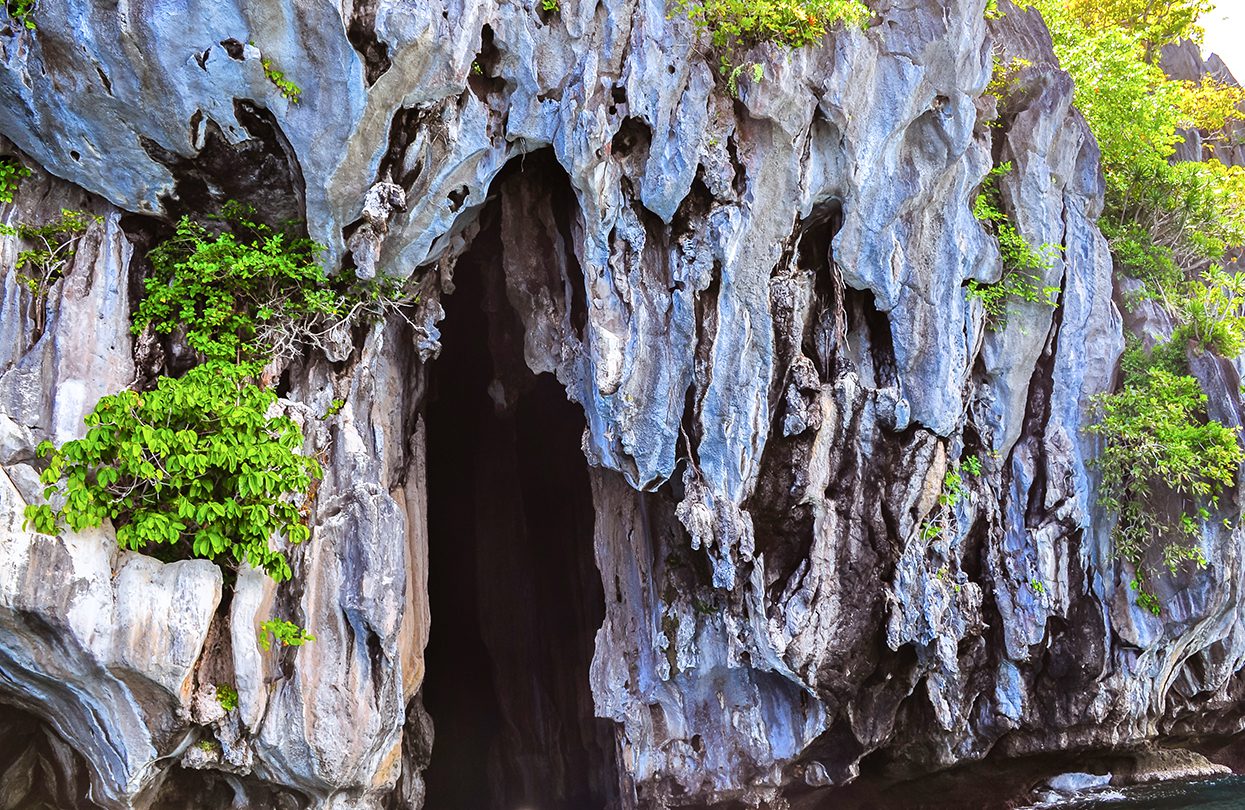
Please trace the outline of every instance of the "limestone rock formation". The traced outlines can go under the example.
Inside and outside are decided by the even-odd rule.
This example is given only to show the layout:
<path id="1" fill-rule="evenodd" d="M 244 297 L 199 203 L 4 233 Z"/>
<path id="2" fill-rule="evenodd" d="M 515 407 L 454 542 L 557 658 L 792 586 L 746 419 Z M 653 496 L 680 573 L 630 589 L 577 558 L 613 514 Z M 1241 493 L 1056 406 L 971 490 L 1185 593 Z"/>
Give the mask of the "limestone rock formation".
<path id="1" fill-rule="evenodd" d="M 1239 494 L 1225 496 L 1203 539 L 1209 568 L 1158 585 L 1164 616 L 1137 609 L 1108 546 L 1112 518 L 1096 506 L 1089 398 L 1112 387 L 1124 331 L 1107 244 L 1094 224 L 1104 195 L 1097 152 L 1038 13 L 1013 7 L 987 24 L 981 0 L 877 0 L 870 29 L 837 31 L 818 48 L 750 50 L 765 75 L 732 98 L 701 35 L 660 0 L 563 0 L 554 12 L 531 0 L 123 4 L 38 0 L 36 30 L 0 28 L 0 148 L 35 169 L 0 220 L 46 222 L 62 207 L 98 214 L 44 301 L 19 283 L 16 238 L 0 237 L 0 715 L 16 744 L 0 743 L 0 806 L 375 808 L 794 806 L 989 759 L 996 763 L 1232 735 L 1244 730 L 1243 533 L 1221 523 L 1240 514 Z M 22 528 L 21 507 L 39 498 L 35 444 L 77 436 L 94 401 L 141 378 L 129 321 L 150 240 L 182 213 L 207 214 L 234 198 L 275 220 L 302 219 L 330 268 L 414 279 L 419 302 L 281 368 L 277 390 L 324 463 L 308 542 L 292 550 L 292 588 L 244 570 L 230 583 L 207 561 L 164 562 L 117 549 L 110 530 L 40 539 Z M 1004 328 L 992 330 L 966 284 L 1000 279 L 1000 251 L 970 210 L 984 175 L 1004 160 L 1003 203 L 1028 241 L 1060 247 L 1046 278 L 1059 306 L 1014 301 Z M 1208 361 L 1196 370 L 1224 424 L 1242 425 L 1238 367 Z M 985 95 L 995 49 L 1028 60 L 1004 109 Z M 316 636 L 304 647 L 261 650 L 256 630 L 270 616 L 297 620 Z M 972 456 L 983 465 L 952 504 L 938 500 L 946 476 Z M 264 59 L 302 88 L 296 103 L 267 78 Z M 220 685 L 237 689 L 237 709 L 221 710 Z"/>

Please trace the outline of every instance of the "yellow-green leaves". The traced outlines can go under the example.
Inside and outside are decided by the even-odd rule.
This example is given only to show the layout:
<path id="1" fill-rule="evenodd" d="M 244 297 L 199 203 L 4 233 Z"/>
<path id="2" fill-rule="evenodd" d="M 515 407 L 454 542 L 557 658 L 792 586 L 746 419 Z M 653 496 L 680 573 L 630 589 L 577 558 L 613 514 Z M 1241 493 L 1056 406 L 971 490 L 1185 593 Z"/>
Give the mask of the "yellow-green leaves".
<path id="1" fill-rule="evenodd" d="M 1203 31 L 1196 21 L 1215 6 L 1213 0 L 1095 0 L 1061 0 L 1066 6 L 1070 15 L 1087 28 L 1093 30 L 1115 29 L 1124 31 L 1144 43 L 1146 56 L 1153 56 L 1163 45 L 1185 39 L 1200 42 Z"/>
<path id="2" fill-rule="evenodd" d="M 14 194 L 20 179 L 30 176 L 30 170 L 17 159 L 13 157 L 0 157 L 0 203 L 12 203 Z"/>
<path id="3" fill-rule="evenodd" d="M 864 28 L 872 17 L 872 12 L 858 0 L 673 0 L 674 11 L 685 15 L 700 29 L 709 32 L 714 47 L 723 50 L 734 51 L 764 42 L 774 42 L 792 49 L 820 42 L 834 25 L 841 23 L 848 26 Z M 763 68 L 758 62 L 737 61 L 731 56 L 722 53 L 718 70 L 727 79 L 728 93 L 737 97 L 739 80 L 748 69 L 755 84 L 763 79 Z"/>
<path id="4" fill-rule="evenodd" d="M 9 0 L 5 3 L 5 7 L 11 19 L 17 23 L 19 27 L 23 27 L 31 31 L 36 30 L 36 25 L 32 17 L 35 8 L 36 0 Z"/>
<path id="5" fill-rule="evenodd" d="M 1132 587 L 1139 605 L 1157 615 L 1160 604 L 1145 587 L 1150 550 L 1160 548 L 1163 565 L 1174 574 L 1185 560 L 1206 565 L 1200 547 L 1200 521 L 1211 517 L 1206 505 L 1215 506 L 1220 490 L 1233 486 L 1243 456 L 1234 430 L 1206 417 L 1207 398 L 1196 379 L 1179 372 L 1184 361 L 1182 346 L 1159 346 L 1149 354 L 1134 344 L 1124 356 L 1125 384 L 1119 392 L 1099 395 L 1093 401 L 1099 420 L 1087 430 L 1103 439 L 1103 450 L 1095 463 L 1102 476 L 1099 495 L 1101 505 L 1120 514 L 1113 536 L 1115 555 L 1135 565 Z"/>
<path id="6" fill-rule="evenodd" d="M 794 49 L 820 41 L 832 26 L 841 22 L 848 26 L 865 27 L 873 13 L 859 0 L 674 0 L 674 10 L 684 14 L 699 27 L 709 31 L 716 47 L 746 46 L 770 40 Z"/>
<path id="7" fill-rule="evenodd" d="M 105 518 L 115 523 L 119 545 L 134 550 L 168 548 L 172 556 L 192 556 L 238 564 L 246 562 L 280 581 L 291 576 L 285 556 L 272 548 L 271 537 L 282 534 L 291 544 L 306 541 L 310 532 L 293 497 L 307 491 L 320 470 L 316 461 L 299 453 L 303 440 L 299 428 L 286 416 L 266 416 L 277 396 L 249 382 L 244 369 L 228 363 L 210 362 L 191 370 L 182 378 L 161 378 L 154 392 L 125 391 L 103 398 L 88 418 L 86 437 L 65 443 L 59 450 L 45 441 L 38 450 L 49 462 L 42 475 L 46 498 L 60 504 L 27 506 L 26 518 L 36 531 L 53 534 L 61 524 L 75 530 L 99 526 Z"/>
<path id="8" fill-rule="evenodd" d="M 279 91 L 285 97 L 296 105 L 301 99 L 301 88 L 286 77 L 284 73 L 276 68 L 270 58 L 262 57 L 261 63 L 265 76 Z"/>
<path id="9" fill-rule="evenodd" d="M 261 624 L 259 635 L 259 643 L 263 650 L 270 651 L 273 640 L 282 646 L 301 646 L 308 641 L 314 641 L 315 637 L 293 622 L 279 619 L 269 619 Z"/>

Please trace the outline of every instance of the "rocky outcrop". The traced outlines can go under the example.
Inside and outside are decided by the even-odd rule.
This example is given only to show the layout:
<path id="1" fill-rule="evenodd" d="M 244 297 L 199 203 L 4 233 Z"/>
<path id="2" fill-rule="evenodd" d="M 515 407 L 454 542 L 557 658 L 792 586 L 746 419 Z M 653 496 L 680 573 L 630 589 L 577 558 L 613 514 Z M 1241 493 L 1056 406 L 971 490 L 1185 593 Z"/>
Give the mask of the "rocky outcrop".
<path id="1" fill-rule="evenodd" d="M 999 2 L 1006 14 L 988 23 L 978 0 L 874 2 L 875 25 L 790 54 L 764 45 L 745 53 L 765 74 L 732 98 L 698 32 L 656 0 L 524 3 L 217 4 L 203 14 L 39 0 L 36 29 L 0 32 L 0 131 L 35 171 L 3 221 L 45 221 L 63 206 L 99 214 L 43 303 L 17 282 L 15 239 L 0 239 L 5 284 L 0 295 L 0 625 L 0 702 L 40 728 L 11 756 L 0 747 L 0 795 L 53 803 L 81 773 L 97 806 L 439 807 L 438 751 L 477 751 L 476 771 L 457 775 L 499 804 L 647 807 L 777 803 L 811 790 L 906 779 L 968 763 L 1109 750 L 1241 730 L 1240 535 L 1238 497 L 1226 497 L 1202 535 L 1209 568 L 1156 582 L 1163 617 L 1136 608 L 1110 546 L 1111 517 L 1096 507 L 1090 397 L 1111 388 L 1124 333 L 1108 249 L 1095 224 L 1103 193 L 1097 153 L 1038 13 Z M 278 390 L 324 464 L 308 543 L 293 550 L 294 581 L 279 589 L 249 570 L 225 588 L 215 566 L 118 553 L 109 531 L 44 541 L 21 528 L 21 506 L 37 497 L 35 443 L 74 436 L 95 400 L 137 378 L 127 319 L 145 240 L 182 212 L 206 213 L 230 197 L 253 203 L 269 218 L 303 218 L 331 268 L 414 279 L 419 303 L 281 368 Z M 1000 279 L 999 250 L 970 212 L 983 176 L 1004 161 L 1003 204 L 1029 242 L 1059 247 L 1042 285 L 1057 289 L 1058 306 L 1011 301 L 1005 326 L 993 329 L 966 284 Z M 1216 419 L 1240 425 L 1239 379 L 1229 363 L 1199 363 Z M 297 620 L 317 637 L 306 647 L 261 651 L 255 631 L 270 616 Z M 1001 105 L 985 95 L 994 50 L 1028 61 Z M 566 416 L 548 400 L 548 372 L 583 413 L 582 456 L 565 446 Z M 265 58 L 302 88 L 297 104 L 265 77 Z M 456 681 L 477 691 L 465 710 L 444 695 Z M 36 745 L 73 751 L 36 770 Z M 222 711 L 217 685 L 235 685 L 239 708 Z M 437 435 L 461 436 L 466 469 Z M 964 480 L 956 496 L 939 498 L 956 469 Z"/>

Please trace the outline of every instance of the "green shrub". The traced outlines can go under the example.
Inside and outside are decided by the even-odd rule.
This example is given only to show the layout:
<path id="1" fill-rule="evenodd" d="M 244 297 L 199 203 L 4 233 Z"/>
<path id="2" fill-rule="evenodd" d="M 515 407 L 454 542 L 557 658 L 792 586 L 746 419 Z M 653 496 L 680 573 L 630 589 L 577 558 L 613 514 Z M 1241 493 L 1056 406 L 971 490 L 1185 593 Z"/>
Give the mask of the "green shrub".
<path id="1" fill-rule="evenodd" d="M 53 284 L 60 279 L 76 252 L 78 242 L 87 230 L 92 220 L 99 221 L 99 217 L 91 217 L 83 212 L 62 209 L 60 217 L 52 222 L 39 226 L 20 223 L 14 226 L 0 225 L 0 234 L 14 236 L 35 246 L 19 251 L 14 265 L 16 280 L 35 298 L 31 310 L 34 321 L 34 332 L 36 337 L 43 332 L 47 296 Z"/>
<path id="2" fill-rule="evenodd" d="M 107 518 L 116 526 L 117 544 L 135 551 L 152 547 L 176 558 L 191 556 L 240 564 L 245 561 L 281 582 L 291 576 L 286 556 L 270 547 L 270 537 L 279 532 L 292 544 L 306 540 L 310 533 L 292 496 L 307 492 L 320 470 L 316 461 L 298 453 L 304 441 L 298 426 L 286 416 L 268 417 L 277 395 L 249 382 L 246 369 L 217 361 L 193 368 L 181 379 L 161 378 L 154 392 L 127 391 L 102 398 L 86 419 L 87 435 L 55 449 L 49 441 L 39 445 L 39 454 L 50 459 L 41 477 L 48 500 L 58 496 L 60 505 L 29 505 L 25 517 L 39 533 L 56 534 L 62 525 L 76 531 L 98 526 Z"/>
<path id="3" fill-rule="evenodd" d="M 31 170 L 14 157 L 0 157 L 0 203 L 12 203 L 20 179 L 30 176 Z"/>
<path id="4" fill-rule="evenodd" d="M 1245 348 L 1245 275 L 1227 273 L 1216 264 L 1202 274 L 1202 279 L 1186 284 L 1187 300 L 1184 310 L 1186 324 L 1176 331 L 1178 335 L 1196 341 L 1202 349 L 1229 358 L 1239 356 Z"/>
<path id="5" fill-rule="evenodd" d="M 135 312 L 133 330 L 136 335 L 149 326 L 158 334 L 169 334 L 184 328 L 187 344 L 208 359 L 238 362 L 264 361 L 273 355 L 288 356 L 326 321 L 340 312 L 342 302 L 317 260 L 321 249 L 312 240 L 291 237 L 251 220 L 248 209 L 231 205 L 224 216 L 234 229 L 213 235 L 201 224 L 184 217 L 178 224 L 174 236 L 148 253 L 153 270 L 144 283 L 146 294 Z"/>
<path id="6" fill-rule="evenodd" d="M 259 643 L 263 650 L 269 651 L 274 640 L 282 646 L 301 646 L 307 642 L 315 640 L 315 637 L 295 623 L 279 619 L 269 619 L 261 624 L 259 635 Z"/>
<path id="7" fill-rule="evenodd" d="M 1138 567 L 1135 590 L 1144 594 L 1144 566 L 1149 550 L 1160 547 L 1165 566 L 1174 573 L 1184 560 L 1206 563 L 1197 545 L 1200 533 L 1198 520 L 1210 517 L 1207 506 L 1216 507 L 1219 491 L 1234 484 L 1242 456 L 1235 431 L 1206 417 L 1206 397 L 1195 378 L 1167 370 L 1172 363 L 1170 354 L 1160 354 L 1148 368 L 1136 353 L 1141 351 L 1133 346 L 1125 367 L 1126 381 L 1120 392 L 1099 395 L 1093 399 L 1099 420 L 1087 430 L 1103 439 L 1103 450 L 1095 463 L 1102 476 L 1099 493 L 1101 506 L 1120 514 L 1113 538 L 1116 555 Z M 1174 515 L 1157 507 L 1162 503 L 1180 504 Z"/>
<path id="8" fill-rule="evenodd" d="M 964 484 L 963 477 L 960 473 L 960 468 L 956 467 L 948 470 L 945 475 L 939 500 L 939 504 L 946 507 L 955 507 L 968 492 Z"/>

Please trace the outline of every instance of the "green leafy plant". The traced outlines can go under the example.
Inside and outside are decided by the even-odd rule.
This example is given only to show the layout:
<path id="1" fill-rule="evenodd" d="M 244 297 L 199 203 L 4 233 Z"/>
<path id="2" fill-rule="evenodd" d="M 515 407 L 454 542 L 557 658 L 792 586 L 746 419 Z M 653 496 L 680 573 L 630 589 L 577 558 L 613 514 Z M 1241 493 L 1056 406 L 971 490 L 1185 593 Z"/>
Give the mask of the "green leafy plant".
<path id="1" fill-rule="evenodd" d="M 945 475 L 939 500 L 939 504 L 945 507 L 955 507 L 967 493 L 959 468 L 954 468 L 947 471 Z"/>
<path id="2" fill-rule="evenodd" d="M 925 521 L 920 526 L 919 531 L 922 541 L 929 542 L 941 536 L 943 529 L 939 524 L 933 521 Z"/>
<path id="3" fill-rule="evenodd" d="M 13 203 L 14 194 L 21 179 L 30 176 L 31 170 L 14 157 L 0 157 L 0 203 Z"/>
<path id="4" fill-rule="evenodd" d="M 239 564 L 246 562 L 281 582 L 291 575 L 286 557 L 269 543 L 276 533 L 296 544 L 310 536 L 293 496 L 307 492 L 320 471 L 318 462 L 299 453 L 304 440 L 298 426 L 286 416 L 267 416 L 277 396 L 249 382 L 245 367 L 210 361 L 189 371 L 183 378 L 161 378 L 155 390 L 143 393 L 125 391 L 102 398 L 86 419 L 87 435 L 57 448 L 44 441 L 37 450 L 49 463 L 41 475 L 46 497 L 59 503 L 26 506 L 26 519 L 39 533 L 56 534 L 63 525 L 77 532 L 112 520 L 119 546 L 137 551 L 152 548 L 174 558 L 191 556 Z"/>
<path id="5" fill-rule="evenodd" d="M 1148 63 L 1162 45 L 1188 38 L 1200 42 L 1203 31 L 1196 21 L 1214 7 L 1212 0 L 1170 0 L 1160 3 L 1149 0 L 1064 0 L 1068 14 L 1090 29 L 1118 29 L 1129 33 L 1145 44 L 1144 59 Z"/>
<path id="6" fill-rule="evenodd" d="M 330 406 L 326 411 L 321 420 L 326 420 L 339 413 L 344 408 L 345 400 L 340 398 L 334 398 L 331 402 Z"/>
<path id="7" fill-rule="evenodd" d="M 541 6 L 542 10 L 552 13 L 560 13 L 560 5 L 559 0 L 541 0 Z"/>
<path id="8" fill-rule="evenodd" d="M 1130 582 L 1130 588 L 1136 593 L 1136 602 L 1138 606 L 1146 610 L 1156 617 L 1162 615 L 1161 604 L 1157 596 L 1146 589 L 1145 580 L 1139 576 Z"/>
<path id="9" fill-rule="evenodd" d="M 221 749 L 219 743 L 210 739 L 204 739 L 197 742 L 196 746 L 198 749 L 207 753 L 219 753 Z"/>
<path id="10" fill-rule="evenodd" d="M 64 271 L 75 254 L 78 243 L 92 221 L 99 221 L 101 217 L 92 217 L 84 212 L 62 209 L 59 218 L 43 225 L 19 224 L 12 226 L 0 225 L 0 234 L 17 237 L 24 242 L 35 246 L 19 251 L 15 263 L 16 279 L 35 299 L 31 309 L 36 334 L 41 334 L 44 326 L 46 300 L 52 285 L 64 275 Z"/>
<path id="11" fill-rule="evenodd" d="M 220 683 L 215 686 L 217 700 L 222 709 L 227 712 L 232 711 L 238 707 L 238 694 L 235 688 L 231 684 Z"/>
<path id="12" fill-rule="evenodd" d="M 1031 590 L 1040 595 L 1044 595 L 1046 591 L 1045 583 L 1035 577 L 1030 579 L 1029 584 Z"/>
<path id="13" fill-rule="evenodd" d="M 287 79 L 284 73 L 276 68 L 270 57 L 261 57 L 261 63 L 265 76 L 280 92 L 286 98 L 295 104 L 300 103 L 302 89 L 291 80 Z"/>
<path id="14" fill-rule="evenodd" d="M 1199 280 L 1186 285 L 1187 297 L 1183 311 L 1187 322 L 1177 330 L 1174 340 L 1193 339 L 1203 349 L 1231 359 L 1245 350 L 1245 274 L 1229 274 L 1217 265 L 1212 265 Z"/>
<path id="15" fill-rule="evenodd" d="M 1103 439 L 1104 447 L 1096 463 L 1102 477 L 1099 495 L 1101 505 L 1120 515 L 1113 536 L 1115 554 L 1133 565 L 1137 571 L 1133 589 L 1144 594 L 1145 569 L 1150 549 L 1160 549 L 1164 566 L 1174 574 L 1186 560 L 1203 566 L 1207 563 L 1198 545 L 1201 521 L 1211 516 L 1207 506 L 1216 507 L 1219 490 L 1233 485 L 1243 456 L 1234 430 L 1205 416 L 1207 398 L 1195 378 L 1170 372 L 1157 363 L 1146 367 L 1133 356 L 1121 391 L 1095 396 L 1098 421 L 1087 430 Z"/>
<path id="16" fill-rule="evenodd" d="M 152 271 L 144 281 L 146 294 L 136 310 L 132 330 L 136 335 L 149 328 L 159 335 L 184 334 L 186 343 L 206 359 L 247 363 L 292 357 L 303 345 L 317 345 L 334 331 L 363 319 L 381 319 L 393 313 L 404 318 L 403 308 L 420 300 L 410 280 L 383 275 L 364 280 L 343 276 L 330 280 L 319 263 L 322 247 L 309 239 L 293 236 L 255 221 L 252 209 L 231 202 L 211 223 L 219 229 L 213 232 L 204 224 L 183 217 L 172 236 L 148 253 Z"/>
<path id="17" fill-rule="evenodd" d="M 982 464 L 980 458 L 975 455 L 966 457 L 962 461 L 962 469 L 970 475 L 974 477 L 979 477 L 982 473 Z"/>
<path id="18" fill-rule="evenodd" d="M 135 335 L 150 326 L 159 335 L 184 330 L 186 343 L 209 360 L 248 362 L 291 355 L 302 341 L 313 339 L 340 310 L 341 301 L 318 262 L 320 247 L 310 240 L 288 236 L 252 220 L 249 208 L 229 205 L 222 219 L 233 228 L 214 235 L 202 224 L 183 217 L 172 237 L 148 253 L 152 270 L 144 282 L 146 293 L 135 314 L 133 328 Z"/>
<path id="19" fill-rule="evenodd" d="M 29 30 L 36 30 L 36 25 L 32 17 L 33 12 L 36 4 L 36 0 L 8 0 L 5 4 L 6 9 L 11 19 L 17 23 L 19 27 L 23 27 Z"/>
<path id="20" fill-rule="evenodd" d="M 764 42 L 773 42 L 792 49 L 820 42 L 834 25 L 841 23 L 847 26 L 862 28 L 867 25 L 873 14 L 860 0 L 673 0 L 673 10 L 689 18 L 698 29 L 709 33 L 713 47 L 733 53 Z M 752 61 L 737 61 L 723 53 L 719 67 L 720 73 L 728 79 L 728 91 L 734 96 L 738 95 L 738 80 L 749 68 L 754 82 L 759 82 L 764 75 L 760 64 Z"/>
<path id="21" fill-rule="evenodd" d="M 259 643 L 263 650 L 269 651 L 274 641 L 283 646 L 301 646 L 307 642 L 315 640 L 314 636 L 298 625 L 292 622 L 275 618 L 267 620 L 261 624 L 259 635 Z"/>
<path id="22" fill-rule="evenodd" d="M 998 178 L 1011 171 L 1011 163 L 1003 163 L 991 170 L 974 202 L 973 211 L 975 217 L 997 239 L 1003 266 L 1003 275 L 999 282 L 988 285 L 971 279 L 967 285 L 968 295 L 982 302 L 987 329 L 998 331 L 1005 327 L 1008 320 L 1010 302 L 1014 300 L 1056 306 L 1059 287 L 1041 285 L 1041 276 L 1050 269 L 1058 250 L 1057 246 L 1045 245 L 1036 250 L 1029 245 L 1002 209 L 1001 197 L 998 186 Z"/>
<path id="23" fill-rule="evenodd" d="M 696 26 L 709 32 L 715 47 L 747 46 L 763 42 L 775 42 L 791 48 L 798 48 L 820 41 L 834 24 L 841 23 L 856 27 L 865 27 L 873 13 L 862 3 L 855 0 L 674 0 L 675 11 L 686 15 Z"/>
<path id="24" fill-rule="evenodd" d="M 1106 184 L 1105 212 L 1100 224 L 1121 269 L 1147 283 L 1147 296 L 1162 301 L 1171 313 L 1178 314 L 1187 295 L 1186 282 L 1197 281 L 1209 266 L 1223 261 L 1226 249 L 1245 244 L 1245 168 L 1224 166 L 1219 160 L 1173 162 L 1170 158 L 1183 138 L 1182 127 L 1217 127 L 1242 116 L 1239 89 L 1207 81 L 1194 86 L 1169 79 L 1153 61 L 1156 47 L 1184 36 L 1198 36 L 1196 18 L 1209 4 L 1204 0 L 1151 3 L 1146 0 L 1075 0 L 1034 0 L 1048 24 L 1060 65 L 1074 77 L 1075 99 L 1099 145 Z"/>

